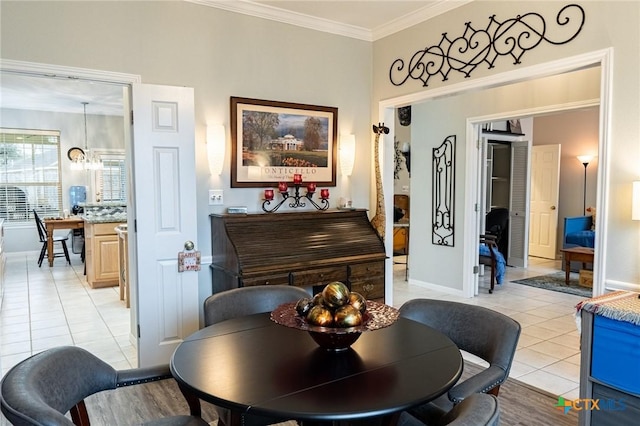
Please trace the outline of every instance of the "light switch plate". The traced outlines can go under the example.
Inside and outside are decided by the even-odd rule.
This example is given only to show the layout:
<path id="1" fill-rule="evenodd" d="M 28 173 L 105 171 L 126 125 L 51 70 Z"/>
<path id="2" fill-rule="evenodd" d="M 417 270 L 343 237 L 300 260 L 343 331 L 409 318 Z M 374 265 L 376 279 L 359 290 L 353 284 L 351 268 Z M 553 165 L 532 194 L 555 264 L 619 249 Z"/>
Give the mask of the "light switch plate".
<path id="1" fill-rule="evenodd" d="M 222 205 L 224 204 L 223 195 L 223 190 L 209 190 L 209 205 Z"/>

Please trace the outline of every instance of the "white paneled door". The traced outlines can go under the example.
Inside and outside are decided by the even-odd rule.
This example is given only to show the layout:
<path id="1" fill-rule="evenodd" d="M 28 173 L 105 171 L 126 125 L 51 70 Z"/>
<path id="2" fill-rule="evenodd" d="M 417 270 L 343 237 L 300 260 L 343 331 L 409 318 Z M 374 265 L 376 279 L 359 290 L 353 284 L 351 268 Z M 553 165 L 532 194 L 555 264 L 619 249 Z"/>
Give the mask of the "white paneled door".
<path id="1" fill-rule="evenodd" d="M 558 213 L 560 162 L 561 144 L 555 145 L 544 145 L 534 146 L 532 150 L 532 176 L 530 209 L 529 254 L 533 256 L 551 259 L 556 259 Z"/>
<path id="2" fill-rule="evenodd" d="M 174 87 L 140 84 L 134 84 L 132 93 L 134 121 L 133 136 L 135 211 L 136 223 L 134 233 L 129 227 L 129 238 L 135 234 L 135 256 L 137 260 L 136 280 L 137 286 L 136 308 L 138 315 L 138 354 L 140 366 L 167 364 L 177 345 L 185 338 L 199 328 L 198 273 L 194 271 L 178 272 L 178 252 L 185 250 L 185 241 L 192 241 L 197 249 L 197 237 L 194 117 L 194 92 L 192 88 Z"/>

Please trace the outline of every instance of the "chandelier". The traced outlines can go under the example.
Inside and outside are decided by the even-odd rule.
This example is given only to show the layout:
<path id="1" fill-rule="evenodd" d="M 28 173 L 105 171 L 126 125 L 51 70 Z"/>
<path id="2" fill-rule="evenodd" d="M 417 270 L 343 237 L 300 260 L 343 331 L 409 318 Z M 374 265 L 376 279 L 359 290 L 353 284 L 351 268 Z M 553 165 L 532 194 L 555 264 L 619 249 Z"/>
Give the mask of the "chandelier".
<path id="1" fill-rule="evenodd" d="M 88 147 L 87 126 L 87 122 L 86 107 L 89 102 L 82 102 L 84 113 L 84 122 L 85 144 L 84 151 L 76 147 L 71 149 L 69 154 L 72 159 L 71 168 L 73 170 L 99 170 L 103 169 L 103 164 L 100 158 L 93 153 L 89 151 Z M 76 155 L 70 155 L 72 150 Z"/>

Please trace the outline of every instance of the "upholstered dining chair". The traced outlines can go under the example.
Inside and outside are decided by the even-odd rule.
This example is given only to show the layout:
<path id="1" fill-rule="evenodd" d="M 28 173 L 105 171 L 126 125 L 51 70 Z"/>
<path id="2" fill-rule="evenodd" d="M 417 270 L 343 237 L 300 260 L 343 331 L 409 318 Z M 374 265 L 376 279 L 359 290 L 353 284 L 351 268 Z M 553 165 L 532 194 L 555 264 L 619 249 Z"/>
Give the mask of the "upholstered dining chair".
<path id="1" fill-rule="evenodd" d="M 34 208 L 33 212 L 40 241 L 42 243 L 42 247 L 39 256 L 38 262 L 38 266 L 41 267 L 45 256 L 47 252 L 48 239 L 45 226 Z M 59 237 L 53 236 L 53 246 L 55 251 L 55 244 L 58 243 L 61 245 L 63 252 L 54 252 L 53 254 L 54 258 L 64 256 L 69 265 L 71 264 L 68 250 L 67 245 L 68 236 Z"/>
<path id="2" fill-rule="evenodd" d="M 434 328 L 448 336 L 461 350 L 477 356 L 487 362 L 489 366 L 479 373 L 456 383 L 448 392 L 435 400 L 408 412 L 426 424 L 431 424 L 440 419 L 456 405 L 475 393 L 488 393 L 498 396 L 500 385 L 507 379 L 513 360 L 521 330 L 520 324 L 508 316 L 483 307 L 456 302 L 426 299 L 413 299 L 403 304 L 399 310 L 401 316 L 424 324 Z"/>
<path id="3" fill-rule="evenodd" d="M 312 297 L 307 291 L 299 287 L 284 285 L 263 285 L 232 289 L 211 295 L 204 301 L 204 321 L 206 326 L 218 323 L 225 320 L 247 315 L 270 312 L 283 303 L 295 302 L 305 297 Z M 261 426 L 288 420 L 289 419 L 276 419 L 242 414 L 242 424 L 248 426 Z M 228 409 L 216 406 L 216 410 L 219 416 L 219 425 L 229 425 L 231 413 Z"/>
<path id="4" fill-rule="evenodd" d="M 468 397 L 441 418 L 435 423 L 427 426 L 498 426 L 500 421 L 500 409 L 498 400 L 496 396 L 489 394 L 477 393 Z M 426 426 L 424 423 L 406 412 L 404 412 L 400 415 L 397 426 Z"/>
<path id="5" fill-rule="evenodd" d="M 311 296 L 308 292 L 299 287 L 284 285 L 263 285 L 238 288 L 225 291 L 211 295 L 204 301 L 204 319 L 205 327 L 225 320 L 243 316 L 266 312 L 270 312 L 281 304 L 289 302 L 295 302 L 302 298 Z"/>
<path id="6" fill-rule="evenodd" d="M 133 369 L 117 371 L 109 365 L 82 348 L 70 346 L 63 346 L 50 349 L 32 356 L 14 366 L 5 375 L 0 383 L 0 405 L 2 412 L 13 425 L 45 425 L 50 426 L 89 425 L 89 417 L 84 401 L 86 397 L 105 390 L 170 378 L 169 366 Z M 184 415 L 163 418 L 143 424 L 147 425 L 180 426 L 205 426 L 209 424 L 199 417 Z M 71 420 L 65 415 L 68 411 L 71 415 Z M 122 419 L 123 424 L 131 419 Z"/>

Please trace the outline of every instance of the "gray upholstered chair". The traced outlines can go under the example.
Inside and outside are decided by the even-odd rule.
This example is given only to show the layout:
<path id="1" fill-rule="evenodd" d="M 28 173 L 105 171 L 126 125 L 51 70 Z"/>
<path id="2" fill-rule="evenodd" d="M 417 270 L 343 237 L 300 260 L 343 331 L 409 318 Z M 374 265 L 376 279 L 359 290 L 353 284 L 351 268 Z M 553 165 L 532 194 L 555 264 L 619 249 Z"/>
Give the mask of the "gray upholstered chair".
<path id="1" fill-rule="evenodd" d="M 400 315 L 435 328 L 446 335 L 462 350 L 479 357 L 488 363 L 489 367 L 479 373 L 457 383 L 444 395 L 431 402 L 409 411 L 412 415 L 429 425 L 443 416 L 466 398 L 476 393 L 490 393 L 497 396 L 501 384 L 507 379 L 516 349 L 521 329 L 520 324 L 508 316 L 483 307 L 456 302 L 425 299 L 413 299 L 400 306 Z"/>
<path id="2" fill-rule="evenodd" d="M 259 313 L 270 312 L 282 303 L 293 302 L 305 297 L 312 297 L 309 293 L 303 289 L 298 287 L 285 285 L 264 285 L 258 286 L 244 287 L 225 291 L 211 295 L 204 301 L 204 314 L 205 326 L 211 325 L 225 320 L 242 316 L 255 314 Z"/>
<path id="3" fill-rule="evenodd" d="M 498 426 L 500 419 L 500 409 L 497 397 L 490 394 L 476 393 L 468 397 L 433 424 L 429 423 L 429 426 Z M 424 423 L 406 412 L 402 412 L 400 416 L 397 426 L 424 426 Z"/>
<path id="4" fill-rule="evenodd" d="M 0 384 L 0 404 L 2 412 L 13 425 L 46 425 L 50 426 L 89 425 L 89 419 L 84 400 L 88 396 L 103 391 L 172 377 L 168 366 L 132 369 L 117 371 L 109 365 L 82 348 L 69 346 L 50 349 L 27 358 L 10 369 L 3 378 Z M 208 424 L 199 417 L 185 415 L 159 419 L 145 424 L 149 425 L 178 426 L 204 426 Z M 72 421 L 64 414 L 70 411 Z M 123 423 L 130 419 L 122 419 Z"/>
<path id="5" fill-rule="evenodd" d="M 302 288 L 285 285 L 263 285 L 232 289 L 211 295 L 204 301 L 204 311 L 205 325 L 207 326 L 237 317 L 273 311 L 280 304 L 297 301 L 302 298 L 312 296 Z M 276 419 L 242 414 L 242 424 L 248 426 L 261 426 L 286 420 L 288 419 Z M 215 406 L 219 417 L 219 424 L 229 425 L 231 413 L 228 409 Z"/>

